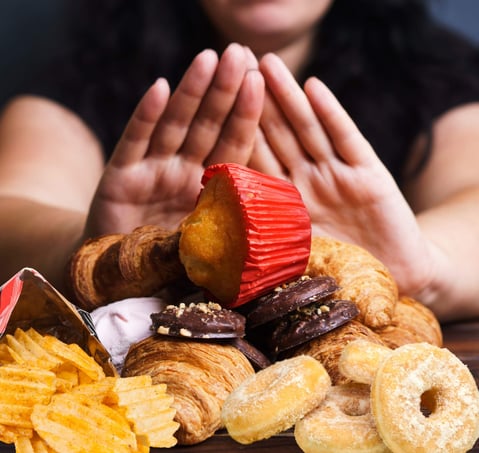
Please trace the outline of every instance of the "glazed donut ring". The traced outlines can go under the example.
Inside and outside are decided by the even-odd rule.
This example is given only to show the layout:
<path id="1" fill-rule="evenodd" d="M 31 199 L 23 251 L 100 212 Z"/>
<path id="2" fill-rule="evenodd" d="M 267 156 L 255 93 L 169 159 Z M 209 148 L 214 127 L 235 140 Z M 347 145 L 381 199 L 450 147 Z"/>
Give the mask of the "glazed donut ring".
<path id="1" fill-rule="evenodd" d="M 371 409 L 378 430 L 385 444 L 394 452 L 433 452 L 456 453 L 468 451 L 474 444 L 479 435 L 479 394 L 474 378 L 466 366 L 451 351 L 426 343 L 417 343 L 402 346 L 392 351 L 380 364 L 371 388 Z M 430 412 L 429 416 L 423 414 L 420 403 L 426 399 L 429 403 L 427 408 Z"/>
<path id="2" fill-rule="evenodd" d="M 380 453 L 389 451 L 376 430 L 375 423 L 370 410 L 370 386 L 361 384 L 350 383 L 331 387 L 323 403 L 296 423 L 294 434 L 296 442 L 303 452 L 308 453 Z"/>
<path id="3" fill-rule="evenodd" d="M 338 369 L 342 375 L 354 382 L 371 385 L 374 379 L 375 374 L 380 363 L 392 350 L 386 346 L 363 339 L 358 339 L 347 344 L 342 351 L 338 364 Z"/>
<path id="4" fill-rule="evenodd" d="M 303 416 L 321 403 L 331 385 L 331 381 L 327 372 L 320 362 L 309 356 L 297 356 L 292 358 L 279 361 L 249 377 L 240 384 L 227 398 L 223 405 L 221 418 L 230 436 L 239 443 L 249 444 L 259 440 L 266 439 L 291 427 Z"/>

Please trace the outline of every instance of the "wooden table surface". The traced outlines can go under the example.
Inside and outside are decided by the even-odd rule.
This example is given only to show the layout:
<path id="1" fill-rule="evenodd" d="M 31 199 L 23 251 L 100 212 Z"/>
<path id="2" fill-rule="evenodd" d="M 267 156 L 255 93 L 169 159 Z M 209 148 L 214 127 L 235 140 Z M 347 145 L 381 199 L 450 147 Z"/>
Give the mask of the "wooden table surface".
<path id="1" fill-rule="evenodd" d="M 219 432 L 213 437 L 198 445 L 187 447 L 182 447 L 178 446 L 169 450 L 173 453 L 221 453 L 226 452 L 230 453 L 241 452 L 282 453 L 302 453 L 296 444 L 291 431 L 290 431 L 269 439 L 246 446 L 238 444 L 234 441 L 224 432 Z M 444 346 L 454 352 L 468 366 L 479 385 L 479 319 L 474 321 L 451 324 L 443 327 L 444 339 Z M 0 443 L 0 453 L 12 453 L 14 450 L 12 446 L 8 446 Z M 151 453 L 156 453 L 167 451 L 164 449 L 151 449 Z M 479 441 L 471 451 L 479 453 Z"/>

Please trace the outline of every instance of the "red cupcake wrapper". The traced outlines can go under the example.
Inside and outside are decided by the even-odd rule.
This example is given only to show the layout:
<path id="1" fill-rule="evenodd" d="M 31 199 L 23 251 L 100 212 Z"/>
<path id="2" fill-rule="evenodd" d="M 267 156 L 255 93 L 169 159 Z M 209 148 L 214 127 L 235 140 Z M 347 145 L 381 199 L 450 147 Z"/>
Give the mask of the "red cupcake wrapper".
<path id="1" fill-rule="evenodd" d="M 236 192 L 242 210 L 246 230 L 247 254 L 241 278 L 239 293 L 234 300 L 225 304 L 230 308 L 239 306 L 265 293 L 282 283 L 295 279 L 304 273 L 309 259 L 311 243 L 311 223 L 309 215 L 299 192 L 295 186 L 287 181 L 261 173 L 240 165 L 228 163 L 212 165 L 206 169 L 202 179 L 203 186 L 217 173 L 224 173 L 228 175 Z"/>

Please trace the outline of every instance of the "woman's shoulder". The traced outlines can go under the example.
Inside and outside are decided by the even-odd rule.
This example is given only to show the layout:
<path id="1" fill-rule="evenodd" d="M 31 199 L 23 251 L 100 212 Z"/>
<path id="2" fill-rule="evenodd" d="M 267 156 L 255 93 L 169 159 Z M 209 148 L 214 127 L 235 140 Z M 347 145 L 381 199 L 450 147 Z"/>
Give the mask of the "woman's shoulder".
<path id="1" fill-rule="evenodd" d="M 60 104 L 50 99 L 33 95 L 19 95 L 7 101 L 2 110 L 0 116 L 0 137 L 2 141 L 2 158 L 7 159 L 9 155 L 15 159 L 37 157 L 41 154 L 45 156 L 57 156 L 63 158 L 68 156 L 85 161 L 95 161 L 99 167 L 102 160 L 101 146 L 97 137 L 87 125 L 77 114 Z"/>
<path id="2" fill-rule="evenodd" d="M 23 128 L 34 127 L 42 127 L 46 130 L 53 129 L 61 130 L 63 133 L 68 132 L 74 133 L 79 137 L 83 136 L 86 139 L 95 140 L 93 132 L 77 114 L 65 106 L 49 98 L 41 96 L 29 94 L 20 94 L 10 99 L 3 107 L 1 114 L 1 124 L 4 125 L 22 124 Z"/>

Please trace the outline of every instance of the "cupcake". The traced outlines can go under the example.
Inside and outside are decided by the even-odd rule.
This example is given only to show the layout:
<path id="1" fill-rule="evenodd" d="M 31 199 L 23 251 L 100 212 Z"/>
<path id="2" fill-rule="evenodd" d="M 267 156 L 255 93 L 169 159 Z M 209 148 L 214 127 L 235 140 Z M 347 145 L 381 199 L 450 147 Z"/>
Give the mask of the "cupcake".
<path id="1" fill-rule="evenodd" d="M 202 180 L 203 189 L 200 193 L 195 210 L 183 221 L 179 247 L 179 256 L 191 281 L 208 292 L 213 300 L 229 308 L 238 307 L 269 291 L 279 284 L 293 280 L 303 274 L 308 262 L 311 244 L 311 224 L 309 215 L 299 192 L 290 182 L 258 172 L 240 165 L 229 163 L 212 165 L 206 168 Z"/>

